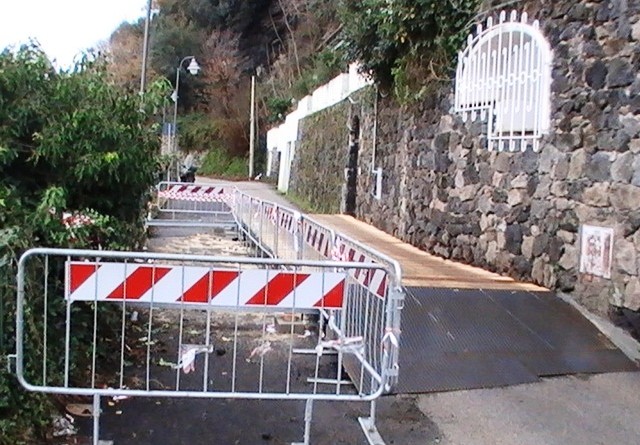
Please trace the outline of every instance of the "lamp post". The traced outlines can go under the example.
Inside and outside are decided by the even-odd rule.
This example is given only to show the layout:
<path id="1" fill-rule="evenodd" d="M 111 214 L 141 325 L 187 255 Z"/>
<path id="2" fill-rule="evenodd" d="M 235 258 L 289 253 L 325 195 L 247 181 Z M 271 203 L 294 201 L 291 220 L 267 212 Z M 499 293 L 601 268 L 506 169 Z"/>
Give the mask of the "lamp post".
<path id="1" fill-rule="evenodd" d="M 177 117 L 179 93 L 179 87 L 180 75 L 183 65 L 187 60 L 191 60 L 186 70 L 193 75 L 197 75 L 201 69 L 196 60 L 194 56 L 188 56 L 183 58 L 177 68 L 176 73 L 176 79 L 175 88 L 171 96 L 171 97 L 174 102 L 173 125 L 172 132 L 173 136 L 172 145 L 172 152 L 177 152 Z"/>
<path id="2" fill-rule="evenodd" d="M 251 181 L 254 177 L 254 164 L 255 142 L 255 135 L 256 131 L 255 120 L 255 88 L 256 86 L 255 82 L 256 80 L 254 74 L 251 78 L 251 100 L 250 123 L 250 140 L 249 171 L 249 178 Z"/>
<path id="3" fill-rule="evenodd" d="M 149 37 L 149 30 L 151 18 L 152 0 L 148 0 L 146 11 L 146 15 L 144 33 L 143 46 L 142 65 L 141 70 L 140 91 L 141 98 L 145 91 L 146 77 L 147 58 Z"/>

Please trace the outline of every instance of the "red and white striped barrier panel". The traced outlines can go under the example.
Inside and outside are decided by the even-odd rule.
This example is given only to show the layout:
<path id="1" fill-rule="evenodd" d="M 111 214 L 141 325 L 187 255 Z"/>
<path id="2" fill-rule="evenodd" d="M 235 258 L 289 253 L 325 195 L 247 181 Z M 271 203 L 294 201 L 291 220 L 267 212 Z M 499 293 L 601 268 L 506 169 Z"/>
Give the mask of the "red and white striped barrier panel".
<path id="1" fill-rule="evenodd" d="M 266 207 L 265 208 L 265 213 L 268 219 L 273 225 L 277 225 L 277 216 L 278 212 L 277 211 L 277 207 L 273 206 L 268 206 Z"/>
<path id="2" fill-rule="evenodd" d="M 281 212 L 279 216 L 279 227 L 283 228 L 288 232 L 292 234 L 297 233 L 299 229 L 299 219 L 295 217 L 295 215 L 285 212 Z"/>
<path id="3" fill-rule="evenodd" d="M 292 234 L 298 232 L 300 223 L 300 218 L 293 214 L 289 213 L 285 211 L 278 211 L 278 207 L 274 206 L 269 206 L 264 209 L 265 214 L 270 222 L 275 225 L 276 225 Z"/>
<path id="4" fill-rule="evenodd" d="M 334 272 L 299 273 L 275 271 L 266 269 L 246 270 L 213 270 L 207 267 L 110 263 L 67 262 L 66 298 L 72 301 L 123 301 L 172 304 L 181 303 L 200 304 L 218 307 L 271 307 L 285 309 L 341 309 L 344 295 L 346 274 Z"/>
<path id="5" fill-rule="evenodd" d="M 359 283 L 366 287 L 380 298 L 385 298 L 387 286 L 387 272 L 382 269 L 355 269 L 351 274 Z M 332 260 L 346 262 L 355 262 L 369 264 L 377 264 L 377 262 L 363 253 L 358 251 L 356 248 L 349 246 L 336 237 L 334 243 L 331 253 Z"/>
<path id="6" fill-rule="evenodd" d="M 167 189 L 158 191 L 158 197 L 175 200 L 193 201 L 202 202 L 232 202 L 234 198 L 233 192 L 224 187 L 216 186 L 205 186 L 189 184 L 190 185 L 180 185 L 177 184 L 169 186 Z"/>
<path id="7" fill-rule="evenodd" d="M 321 230 L 316 227 L 310 225 L 306 225 L 305 230 L 305 242 L 324 257 L 329 257 L 331 249 L 331 235 Z"/>

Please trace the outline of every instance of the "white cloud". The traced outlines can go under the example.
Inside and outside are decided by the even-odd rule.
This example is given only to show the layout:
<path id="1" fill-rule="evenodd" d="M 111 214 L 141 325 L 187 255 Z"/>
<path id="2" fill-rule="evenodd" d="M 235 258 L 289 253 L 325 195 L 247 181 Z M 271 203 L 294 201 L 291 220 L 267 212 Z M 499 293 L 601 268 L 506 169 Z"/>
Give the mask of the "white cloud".
<path id="1" fill-rule="evenodd" d="M 142 0 L 19 0 L 7 2 L 3 5 L 0 15 L 0 48 L 27 42 L 31 38 L 36 39 L 50 58 L 55 59 L 58 66 L 67 67 L 71 65 L 75 56 L 84 50 L 106 40 L 122 21 L 133 21 L 144 15 L 147 1 Z"/>

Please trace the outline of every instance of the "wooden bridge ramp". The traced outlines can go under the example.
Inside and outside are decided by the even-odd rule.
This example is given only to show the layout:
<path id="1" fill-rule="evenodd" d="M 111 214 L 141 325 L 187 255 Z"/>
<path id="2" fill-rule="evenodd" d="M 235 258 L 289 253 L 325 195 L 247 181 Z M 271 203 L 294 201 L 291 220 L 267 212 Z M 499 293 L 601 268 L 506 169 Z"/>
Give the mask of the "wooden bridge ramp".
<path id="1" fill-rule="evenodd" d="M 366 223 L 346 215 L 312 215 L 313 219 L 340 233 L 360 242 L 396 260 L 400 263 L 403 273 L 403 286 L 461 289 L 490 289 L 532 291 L 537 292 L 547 290 L 533 284 L 517 282 L 511 278 L 458 262 L 448 260 L 432 255 L 398 239 Z"/>

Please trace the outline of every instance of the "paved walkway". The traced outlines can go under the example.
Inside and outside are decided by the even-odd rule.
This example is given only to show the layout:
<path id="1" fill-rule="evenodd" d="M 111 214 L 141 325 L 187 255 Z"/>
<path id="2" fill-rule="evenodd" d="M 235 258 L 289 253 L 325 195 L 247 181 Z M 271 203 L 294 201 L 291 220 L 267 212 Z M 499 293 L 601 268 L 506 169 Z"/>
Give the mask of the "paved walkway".
<path id="1" fill-rule="evenodd" d="M 500 389 L 465 391 L 419 396 L 418 408 L 429 417 L 441 431 L 443 445 L 603 445 L 634 445 L 640 442 L 640 372 L 554 378 L 540 383 L 515 386 Z"/>
<path id="2" fill-rule="evenodd" d="M 527 283 L 517 282 L 511 278 L 458 262 L 445 259 L 432 255 L 394 237 L 368 224 L 346 215 L 313 215 L 314 220 L 328 227 L 332 228 L 337 232 L 359 241 L 396 260 L 400 263 L 403 274 L 402 285 L 411 286 L 463 289 L 495 289 L 519 291 L 545 291 L 546 289 Z"/>
<path id="3" fill-rule="evenodd" d="M 640 372 L 550 378 L 538 383 L 500 388 L 450 392 L 408 397 L 384 397 L 381 401 L 379 420 L 381 432 L 387 444 L 420 445 L 434 444 L 457 445 L 635 445 L 640 441 Z M 291 206 L 285 198 L 263 183 L 243 182 L 234 184 L 244 191 L 260 198 Z M 407 429 L 414 429 L 420 433 L 420 439 L 407 436 Z M 317 429 L 331 426 L 318 423 Z M 640 344 L 632 342 L 639 351 Z"/>
<path id="4" fill-rule="evenodd" d="M 243 192 L 260 199 L 272 202 L 284 206 L 288 207 L 294 210 L 300 210 L 296 205 L 291 202 L 271 185 L 263 182 L 253 181 L 242 181 L 236 182 L 214 179 L 203 177 L 197 177 L 195 182 L 202 183 L 207 183 L 225 185 L 225 184 L 234 186 Z"/>

